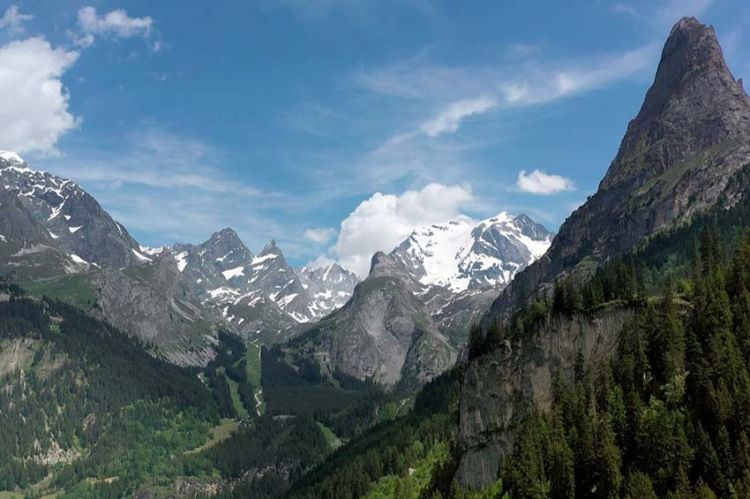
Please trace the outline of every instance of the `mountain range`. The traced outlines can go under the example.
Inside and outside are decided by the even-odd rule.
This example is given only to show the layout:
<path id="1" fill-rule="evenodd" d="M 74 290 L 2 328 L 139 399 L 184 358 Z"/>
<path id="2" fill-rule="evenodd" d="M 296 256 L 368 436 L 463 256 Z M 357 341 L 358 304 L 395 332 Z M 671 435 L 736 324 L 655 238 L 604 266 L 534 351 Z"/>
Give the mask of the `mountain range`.
<path id="1" fill-rule="evenodd" d="M 279 343 L 312 330 L 311 334 L 345 316 L 352 316 L 352 322 L 385 332 L 395 320 L 422 324 L 431 335 L 424 337 L 413 328 L 403 332 L 395 359 L 404 364 L 406 351 L 414 351 L 409 362 L 422 358 L 420 367 L 406 366 L 404 370 L 415 372 L 411 386 L 417 386 L 450 367 L 465 343 L 467 326 L 484 312 L 496 292 L 504 287 L 516 273 L 539 257 L 550 243 L 552 234 L 523 214 L 515 218 L 505 213 L 477 222 L 467 217 L 440 224 L 417 228 L 386 257 L 379 253 L 374 258 L 373 271 L 357 291 L 358 276 L 335 263 L 321 267 L 292 268 L 273 239 L 256 256 L 230 227 L 217 232 L 201 244 L 176 244 L 170 247 L 151 248 L 141 245 L 77 184 L 48 173 L 33 170 L 15 153 L 3 151 L 0 155 L 0 196 L 5 200 L 0 207 L 0 268 L 35 293 L 64 297 L 123 330 L 147 341 L 154 353 L 181 365 L 202 365 L 213 359 L 216 327 L 225 327 L 246 339 L 265 344 Z M 401 368 L 376 376 L 369 367 L 362 370 L 344 367 L 350 362 L 359 365 L 379 362 L 395 352 L 380 345 L 382 353 L 374 356 L 355 341 L 353 348 L 340 350 L 347 361 L 335 368 L 362 380 L 369 378 L 390 385 L 401 379 Z M 385 310 L 376 325 L 361 318 L 363 296 L 376 289 L 385 301 L 407 306 L 408 311 Z M 339 340 L 350 334 L 360 336 L 364 332 L 346 327 L 333 335 Z M 378 277 L 388 274 L 388 286 L 373 286 Z M 424 345 L 424 352 L 413 349 L 414 344 Z M 327 317 L 342 308 L 337 319 Z"/>
<path id="2" fill-rule="evenodd" d="M 396 248 L 375 253 L 364 280 L 337 264 L 293 269 L 273 239 L 255 255 L 229 227 L 202 243 L 156 248 L 143 247 L 90 196 L 72 182 L 30 168 L 16 153 L 0 152 L 0 372 L 0 424 L 12 429 L 0 439 L 0 494 L 66 493 L 72 496 L 184 497 L 189 496 L 322 498 L 392 497 L 747 497 L 750 490 L 750 99 L 727 67 L 714 28 L 684 17 L 670 30 L 654 80 L 595 194 L 569 216 L 555 236 L 525 215 L 501 214 L 478 222 L 467 217 L 415 229 Z"/>

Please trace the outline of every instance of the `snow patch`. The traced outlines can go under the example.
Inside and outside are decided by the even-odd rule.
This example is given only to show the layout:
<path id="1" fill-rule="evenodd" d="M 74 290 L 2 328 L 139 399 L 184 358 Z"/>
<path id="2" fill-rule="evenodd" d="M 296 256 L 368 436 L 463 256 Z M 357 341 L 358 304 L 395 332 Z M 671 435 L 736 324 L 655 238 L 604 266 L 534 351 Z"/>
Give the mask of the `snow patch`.
<path id="1" fill-rule="evenodd" d="M 17 163 L 21 164 L 26 163 L 16 152 L 0 150 L 0 159 L 13 163 Z"/>
<path id="2" fill-rule="evenodd" d="M 276 254 L 271 253 L 266 255 L 253 258 L 251 265 L 256 266 L 263 263 L 263 262 L 277 258 L 278 254 Z"/>
<path id="3" fill-rule="evenodd" d="M 183 272 L 186 267 L 187 263 L 187 259 L 188 253 L 185 251 L 182 252 L 175 255 L 175 259 L 177 260 L 178 271 Z"/>
<path id="4" fill-rule="evenodd" d="M 152 260 L 138 251 L 134 249 L 131 249 L 132 252 L 140 262 L 152 262 Z"/>
<path id="5" fill-rule="evenodd" d="M 234 277 L 244 275 L 244 271 L 245 267 L 244 266 L 240 266 L 232 269 L 229 269 L 222 272 L 222 276 L 223 275 L 225 280 L 229 280 Z"/>
<path id="6" fill-rule="evenodd" d="M 70 254 L 71 259 L 74 263 L 87 265 L 90 263 L 85 260 L 79 256 L 75 254 Z"/>

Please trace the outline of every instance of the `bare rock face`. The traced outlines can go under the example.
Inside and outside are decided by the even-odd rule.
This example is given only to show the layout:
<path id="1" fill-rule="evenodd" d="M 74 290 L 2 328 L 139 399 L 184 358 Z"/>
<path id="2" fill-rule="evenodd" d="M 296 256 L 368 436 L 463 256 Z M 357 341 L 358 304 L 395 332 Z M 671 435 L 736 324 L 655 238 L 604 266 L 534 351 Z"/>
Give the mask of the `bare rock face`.
<path id="1" fill-rule="evenodd" d="M 590 366 L 605 360 L 615 349 L 624 323 L 632 314 L 623 308 L 599 312 L 593 317 L 574 316 L 570 318 L 557 316 L 540 325 L 532 334 L 515 344 L 507 343 L 503 348 L 473 360 L 468 368 L 464 382 L 460 406 L 460 425 L 459 442 L 462 458 L 455 478 L 462 487 L 479 488 L 488 486 L 496 481 L 501 460 L 512 451 L 515 436 L 514 429 L 534 408 L 546 410 L 551 406 L 553 394 L 553 381 L 556 375 L 565 380 L 572 380 L 576 358 L 580 352 Z"/>
<path id="2" fill-rule="evenodd" d="M 387 388 L 399 385 L 408 390 L 422 385 L 452 366 L 457 358 L 457 351 L 440 332 L 420 300 L 410 290 L 392 259 L 383 253 L 374 255 L 371 275 L 355 287 L 352 297 L 343 307 L 322 320 L 308 332 L 291 343 L 303 358 L 318 359 L 321 369 L 331 374 L 339 372 L 363 381 L 369 380 Z"/>
<path id="3" fill-rule="evenodd" d="M 736 198 L 739 182 L 730 182 L 737 172 L 750 163 L 750 99 L 728 69 L 713 29 L 692 18 L 684 18 L 674 26 L 666 43 L 655 79 L 636 118 L 631 121 L 615 158 L 595 194 L 566 220 L 546 254 L 515 277 L 482 320 L 483 327 L 508 317 L 531 296 L 546 288 L 562 273 L 583 274 L 595 266 L 630 249 L 654 233 L 690 219 L 697 212 Z M 480 488 L 495 481 L 500 463 L 513 447 L 515 426 L 534 408 L 547 409 L 551 401 L 551 380 L 555 372 L 570 378 L 577 353 L 582 352 L 588 363 L 604 360 L 615 348 L 628 311 L 614 309 L 599 313 L 593 320 L 577 317 L 548 321 L 517 345 L 509 345 L 470 362 L 461 398 L 459 443 L 463 454 L 456 478 L 463 487 Z"/>
<path id="4" fill-rule="evenodd" d="M 213 346 L 216 340 L 211 321 L 199 304 L 191 301 L 184 282 L 180 280 L 180 275 L 173 257 L 167 250 L 153 257 L 153 262 L 139 266 L 122 269 L 104 268 L 91 273 L 91 281 L 96 294 L 97 308 L 92 312 L 120 329 L 138 337 L 148 344 L 155 346 L 165 359 L 178 365 L 189 366 L 203 366 L 215 356 Z"/>
<path id="5" fill-rule="evenodd" d="M 647 179 L 660 175 L 699 153 L 726 142 L 740 141 L 746 145 L 750 128 L 750 102 L 740 83 L 734 79 L 724 60 L 722 51 L 713 28 L 703 25 L 694 18 L 683 18 L 674 27 L 665 45 L 655 79 L 636 118 L 631 121 L 616 157 L 600 186 L 600 190 L 608 190 L 620 184 L 636 181 L 641 184 Z"/>
<path id="6" fill-rule="evenodd" d="M 519 274 L 493 305 L 483 324 L 508 316 L 530 295 L 554 280 L 562 272 L 571 270 L 588 257 L 599 263 L 632 248 L 650 234 L 688 219 L 694 214 L 717 203 L 726 191 L 729 179 L 750 160 L 750 101 L 741 84 L 732 75 L 725 62 L 714 30 L 692 18 L 684 18 L 674 26 L 665 45 L 655 79 L 636 118 L 631 121 L 615 158 L 595 195 L 591 197 L 566 220 L 545 256 Z"/>

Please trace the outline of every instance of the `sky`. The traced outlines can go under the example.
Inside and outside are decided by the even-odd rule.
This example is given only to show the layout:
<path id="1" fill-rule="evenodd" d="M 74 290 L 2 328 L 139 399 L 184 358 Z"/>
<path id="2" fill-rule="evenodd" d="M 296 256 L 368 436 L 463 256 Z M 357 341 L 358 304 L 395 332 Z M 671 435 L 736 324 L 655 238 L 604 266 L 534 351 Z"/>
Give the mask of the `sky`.
<path id="1" fill-rule="evenodd" d="M 268 239 L 275 239 L 293 265 L 338 261 L 362 275 L 374 250 L 390 250 L 416 227 L 466 216 L 481 220 L 501 212 L 525 213 L 554 231 L 597 187 L 615 153 L 629 120 L 635 116 L 655 72 L 661 48 L 673 24 L 685 14 L 714 25 L 736 78 L 750 75 L 750 4 L 742 0 L 602 0 L 503 2 L 494 1 L 368 0 L 127 1 L 21 0 L 0 4 L 0 149 L 17 151 L 35 168 L 70 178 L 85 188 L 144 245 L 157 246 L 179 242 L 199 243 L 221 228 L 233 227 L 252 251 L 259 251 Z"/>

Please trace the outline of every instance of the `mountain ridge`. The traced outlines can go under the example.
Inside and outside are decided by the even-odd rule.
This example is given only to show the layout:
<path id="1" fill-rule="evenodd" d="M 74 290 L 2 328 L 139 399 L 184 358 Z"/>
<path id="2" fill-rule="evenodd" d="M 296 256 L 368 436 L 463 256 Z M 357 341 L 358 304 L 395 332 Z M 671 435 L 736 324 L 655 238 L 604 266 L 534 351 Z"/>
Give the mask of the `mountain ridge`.
<path id="1" fill-rule="evenodd" d="M 558 300 L 566 285 L 575 286 L 591 278 L 596 269 L 667 229 L 687 225 L 695 215 L 710 209 L 724 210 L 739 201 L 747 182 L 732 182 L 750 163 L 750 100 L 727 68 L 714 30 L 692 18 L 683 18 L 674 26 L 665 44 L 659 67 L 637 116 L 631 121 L 617 153 L 597 192 L 565 220 L 546 255 L 517 275 L 482 319 L 482 332 L 476 337 L 487 339 L 491 331 L 502 331 L 502 324 L 526 304 L 533 310 L 532 299 L 549 300 L 553 286 Z M 540 324 L 512 343 L 508 338 L 490 352 L 472 359 L 468 367 L 461 398 L 459 441 L 461 456 L 455 479 L 461 486 L 478 489 L 496 482 L 499 464 L 513 449 L 519 422 L 535 410 L 544 411 L 550 407 L 555 377 L 570 382 L 581 359 L 585 368 L 610 358 L 616 351 L 625 316 L 633 314 L 627 303 L 616 300 L 587 314 L 544 315 Z"/>
<path id="2" fill-rule="evenodd" d="M 585 263 L 588 258 L 594 265 L 618 255 L 639 243 L 644 237 L 689 219 L 692 215 L 713 205 L 723 196 L 731 198 L 734 193 L 726 191 L 728 181 L 750 158 L 750 100 L 739 82 L 735 80 L 725 62 L 714 29 L 701 24 L 694 18 L 682 18 L 675 26 L 665 44 L 659 67 L 638 114 L 629 124 L 615 158 L 610 165 L 598 191 L 566 219 L 545 255 L 518 275 L 493 304 L 491 312 L 481 321 L 485 330 L 492 322 L 509 316 L 525 299 L 549 287 L 555 278 L 582 265 L 578 270 L 584 272 L 594 267 Z M 675 75 L 671 71 L 674 64 L 679 67 Z M 692 65 L 688 68 L 682 67 L 686 60 Z"/>

